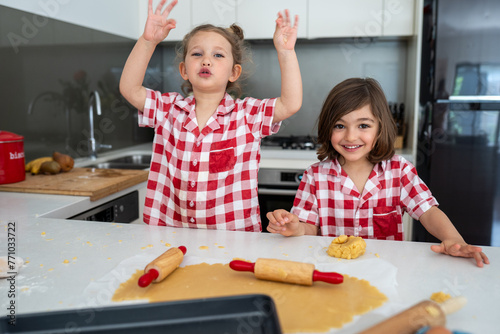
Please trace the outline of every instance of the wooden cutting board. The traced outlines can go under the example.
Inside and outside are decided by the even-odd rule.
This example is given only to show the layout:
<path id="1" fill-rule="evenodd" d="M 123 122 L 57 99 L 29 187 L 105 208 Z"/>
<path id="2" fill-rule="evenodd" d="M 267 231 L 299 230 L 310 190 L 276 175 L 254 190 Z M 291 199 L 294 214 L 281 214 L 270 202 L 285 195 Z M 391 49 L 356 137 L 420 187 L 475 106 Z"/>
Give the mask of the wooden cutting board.
<path id="1" fill-rule="evenodd" d="M 26 179 L 20 182 L 8 184 L 0 185 L 0 191 L 31 193 L 53 194 L 81 196 L 89 196 L 91 201 L 97 200 L 147 180 L 149 171 L 145 170 L 105 169 L 85 168 L 73 168 L 71 171 L 54 175 L 32 175 L 26 172 Z"/>

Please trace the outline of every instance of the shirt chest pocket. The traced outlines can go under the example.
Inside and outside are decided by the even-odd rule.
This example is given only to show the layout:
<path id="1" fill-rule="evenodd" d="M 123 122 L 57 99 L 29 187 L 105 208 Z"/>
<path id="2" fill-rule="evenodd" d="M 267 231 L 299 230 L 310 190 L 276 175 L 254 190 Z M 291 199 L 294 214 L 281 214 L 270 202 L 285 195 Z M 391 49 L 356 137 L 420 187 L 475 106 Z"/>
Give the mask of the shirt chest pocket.
<path id="1" fill-rule="evenodd" d="M 402 221 L 402 215 L 398 212 L 397 207 L 387 207 L 373 207 L 373 219 L 374 237 L 385 237 L 394 235 L 398 234 L 398 226 Z"/>
<path id="2" fill-rule="evenodd" d="M 210 173 L 218 173 L 227 171 L 233 169 L 235 165 L 236 161 L 236 141 L 233 137 L 233 139 L 217 142 L 212 144 L 211 147 L 209 159 L 209 169 Z"/>

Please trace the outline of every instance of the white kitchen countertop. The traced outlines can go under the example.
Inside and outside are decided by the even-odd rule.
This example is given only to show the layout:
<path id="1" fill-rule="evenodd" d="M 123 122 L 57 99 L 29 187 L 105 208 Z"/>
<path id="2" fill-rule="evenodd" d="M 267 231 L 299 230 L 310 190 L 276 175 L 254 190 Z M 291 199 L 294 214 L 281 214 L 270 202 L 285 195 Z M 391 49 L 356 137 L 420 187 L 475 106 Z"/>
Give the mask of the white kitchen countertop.
<path id="1" fill-rule="evenodd" d="M 377 323 L 387 317 L 430 297 L 433 292 L 443 291 L 453 296 L 464 295 L 469 301 L 462 310 L 448 316 L 448 328 L 473 333 L 497 333 L 499 312 L 496 303 L 500 296 L 500 248 L 483 247 L 492 264 L 479 269 L 472 260 L 441 255 L 431 252 L 427 243 L 367 240 L 367 252 L 356 260 L 340 260 L 326 256 L 325 249 L 333 238 L 309 236 L 290 238 L 265 233 L 235 232 L 157 227 L 144 225 L 73 221 L 30 217 L 11 220 L 16 225 L 15 240 L 16 255 L 28 262 L 22 268 L 15 280 L 16 294 L 16 314 L 117 305 L 123 304 L 111 302 L 111 297 L 118 285 L 130 277 L 128 273 L 140 269 L 153 259 L 168 249 L 166 243 L 176 246 L 185 245 L 188 250 L 185 260 L 191 257 L 226 263 L 236 256 L 252 261 L 262 257 L 314 263 L 321 271 L 323 266 L 360 278 L 366 278 L 389 297 L 389 301 L 380 308 L 359 317 L 343 328 L 331 333 L 353 333 Z M 11 283 L 5 279 L 0 279 L 0 315 L 6 315 L 8 302 L 6 296 Z M 6 241 L 8 220 L 0 219 L 0 256 L 7 253 Z M 130 268 L 129 260 L 140 257 L 142 266 Z M 92 290 L 96 283 L 105 289 Z M 205 245 L 209 249 L 199 249 Z"/>
<path id="2" fill-rule="evenodd" d="M 360 258 L 352 261 L 334 259 L 326 255 L 325 250 L 333 238 L 309 236 L 290 238 L 264 233 L 234 232 L 156 227 L 139 224 L 124 224 L 76 221 L 63 219 L 145 186 L 145 182 L 92 203 L 88 197 L 0 192 L 0 257 L 8 253 L 7 233 L 9 222 L 15 224 L 15 251 L 26 263 L 15 280 L 16 294 L 16 314 L 83 308 L 98 306 L 121 305 L 111 302 L 111 297 L 118 284 L 129 278 L 125 272 L 141 268 L 130 267 L 130 260 L 150 261 L 167 249 L 166 243 L 176 246 L 185 245 L 189 249 L 186 258 L 226 263 L 236 256 L 253 261 L 259 257 L 273 258 L 314 263 L 317 268 L 338 268 L 343 273 L 369 280 L 389 297 L 389 301 L 380 308 L 357 318 L 354 322 L 331 333 L 355 333 L 430 296 L 434 292 L 443 291 L 453 296 L 464 295 L 468 300 L 467 307 L 448 317 L 448 328 L 473 333 L 496 333 L 499 314 L 496 302 L 500 297 L 500 248 L 483 247 L 493 264 L 478 269 L 472 260 L 434 254 L 426 243 L 367 240 L 367 253 Z M 297 151 L 285 157 L 275 150 L 262 151 L 261 168 L 304 169 L 315 161 L 315 151 Z M 102 154 L 94 163 L 126 154 L 150 154 L 151 144 Z M 0 278 L 0 315 L 7 315 L 9 281 Z M 108 284 L 109 288 L 97 292 L 91 288 L 98 282 Z M 76 161 L 76 166 L 84 166 L 89 161 L 82 159 Z M 199 246 L 209 246 L 202 251 Z"/>

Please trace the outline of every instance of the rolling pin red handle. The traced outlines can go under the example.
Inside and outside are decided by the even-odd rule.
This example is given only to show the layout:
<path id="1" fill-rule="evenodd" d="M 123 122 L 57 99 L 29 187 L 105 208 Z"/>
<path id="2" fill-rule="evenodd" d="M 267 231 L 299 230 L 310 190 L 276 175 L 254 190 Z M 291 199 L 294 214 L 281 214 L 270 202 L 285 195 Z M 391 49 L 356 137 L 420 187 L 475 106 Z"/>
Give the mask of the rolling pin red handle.
<path id="1" fill-rule="evenodd" d="M 138 281 L 138 285 L 141 287 L 146 287 L 150 285 L 159 275 L 159 272 L 155 269 L 150 269 L 149 271 L 140 277 Z"/>
<path id="2" fill-rule="evenodd" d="M 245 271 L 254 272 L 255 264 L 255 263 L 248 262 L 239 260 L 234 260 L 229 263 L 230 268 L 236 271 Z"/>
<path id="3" fill-rule="evenodd" d="M 146 287 L 150 285 L 153 281 L 159 277 L 159 272 L 155 269 L 150 269 L 149 271 L 140 277 L 138 281 L 138 285 L 141 287 Z M 184 246 L 179 246 L 178 249 L 185 255 L 187 251 L 186 247 Z"/>
<path id="4" fill-rule="evenodd" d="M 317 270 L 314 270 L 313 275 L 313 281 L 320 281 L 332 284 L 338 284 L 343 283 L 343 279 L 344 279 L 343 275 L 333 272 L 321 272 Z"/>
<path id="5" fill-rule="evenodd" d="M 178 249 L 182 251 L 181 252 L 185 255 L 187 251 L 186 247 L 184 246 L 179 246 Z"/>

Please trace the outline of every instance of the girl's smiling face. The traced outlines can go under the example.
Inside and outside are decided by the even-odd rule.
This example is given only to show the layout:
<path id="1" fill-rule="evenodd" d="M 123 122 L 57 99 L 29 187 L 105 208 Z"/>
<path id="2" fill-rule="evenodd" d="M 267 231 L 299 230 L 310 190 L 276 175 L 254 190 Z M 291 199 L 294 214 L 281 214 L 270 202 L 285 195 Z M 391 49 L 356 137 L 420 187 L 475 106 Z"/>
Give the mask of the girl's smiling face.
<path id="1" fill-rule="evenodd" d="M 368 104 L 343 116 L 334 126 L 331 138 L 331 143 L 333 147 L 344 159 L 345 164 L 350 165 L 367 162 L 367 156 L 374 146 L 378 137 L 379 129 L 378 121 L 373 114 L 371 110 L 371 106 Z"/>
<path id="2" fill-rule="evenodd" d="M 193 92 L 199 91 L 202 92 L 216 92 L 225 91 L 228 83 L 237 80 L 241 73 L 241 66 L 238 64 L 234 64 L 231 45 L 223 36 L 215 32 L 207 31 L 199 31 L 191 39 L 188 44 L 186 56 L 184 60 L 179 66 L 180 73 L 184 80 L 189 80 L 193 87 Z"/>

